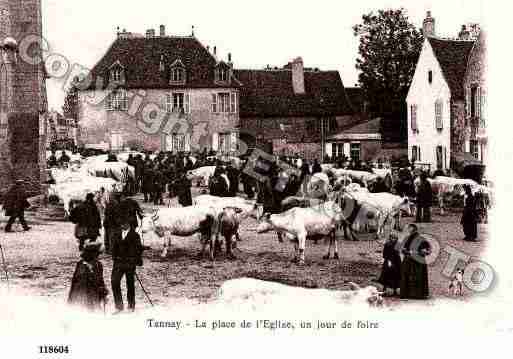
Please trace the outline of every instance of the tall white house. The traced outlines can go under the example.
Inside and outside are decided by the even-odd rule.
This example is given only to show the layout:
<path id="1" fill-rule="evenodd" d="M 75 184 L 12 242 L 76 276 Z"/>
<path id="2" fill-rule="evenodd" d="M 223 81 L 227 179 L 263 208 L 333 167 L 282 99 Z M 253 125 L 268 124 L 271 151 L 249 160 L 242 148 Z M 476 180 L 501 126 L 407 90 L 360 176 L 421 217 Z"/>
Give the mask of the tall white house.
<path id="1" fill-rule="evenodd" d="M 415 72 L 407 97 L 408 113 L 408 143 L 409 159 L 419 165 L 433 172 L 438 169 L 446 170 L 451 168 L 452 164 L 457 156 L 469 152 L 465 145 L 469 136 L 469 131 L 466 125 L 466 105 L 464 84 L 468 61 L 475 42 L 475 38 L 461 36 L 457 39 L 444 39 L 436 37 L 435 28 L 435 21 L 429 11 L 423 25 L 424 41 Z"/>

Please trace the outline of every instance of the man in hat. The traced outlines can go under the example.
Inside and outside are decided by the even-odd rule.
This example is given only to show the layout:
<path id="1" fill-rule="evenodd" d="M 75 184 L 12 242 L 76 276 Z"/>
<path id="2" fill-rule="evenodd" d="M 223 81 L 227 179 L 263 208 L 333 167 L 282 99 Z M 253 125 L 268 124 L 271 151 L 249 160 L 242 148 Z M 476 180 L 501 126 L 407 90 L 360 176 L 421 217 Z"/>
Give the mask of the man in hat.
<path id="1" fill-rule="evenodd" d="M 84 243 L 84 248 L 81 254 L 81 260 L 77 262 L 74 274 L 72 279 L 71 286 L 68 298 L 68 304 L 81 307 L 90 311 L 100 310 L 106 299 L 108 293 L 105 284 L 103 274 L 103 264 L 97 259 L 101 251 L 101 243 L 94 241 Z"/>
<path id="2" fill-rule="evenodd" d="M 5 228 L 5 232 L 12 232 L 12 226 L 17 218 L 25 231 L 31 230 L 27 224 L 24 217 L 24 212 L 30 205 L 27 200 L 28 196 L 23 187 L 25 182 L 22 180 L 17 180 L 15 183 L 5 195 L 3 204 L 5 212 L 5 215 L 9 217 L 8 223 Z"/>
<path id="3" fill-rule="evenodd" d="M 431 208 L 433 200 L 433 194 L 431 185 L 428 179 L 427 173 L 422 172 L 420 176 L 420 183 L 417 194 L 417 207 L 416 222 L 419 223 L 423 222 L 427 223 L 431 222 Z"/>
<path id="4" fill-rule="evenodd" d="M 112 244 L 112 248 L 113 266 L 111 280 L 113 296 L 117 312 L 118 313 L 124 310 L 123 299 L 121 289 L 121 281 L 124 275 L 126 277 L 126 281 L 128 308 L 133 312 L 135 308 L 135 274 L 137 266 L 142 266 L 142 254 L 144 249 L 139 235 L 135 230 L 135 228 L 127 223 L 122 223 L 123 232 L 127 232 L 123 239 L 116 238 Z"/>
<path id="5" fill-rule="evenodd" d="M 95 202 L 93 193 L 88 193 L 86 196 L 85 201 L 71 210 L 70 219 L 72 223 L 76 224 L 75 233 L 76 238 L 79 240 L 79 251 L 83 251 L 84 244 L 87 239 L 94 241 L 100 236 L 101 218 L 100 213 Z"/>

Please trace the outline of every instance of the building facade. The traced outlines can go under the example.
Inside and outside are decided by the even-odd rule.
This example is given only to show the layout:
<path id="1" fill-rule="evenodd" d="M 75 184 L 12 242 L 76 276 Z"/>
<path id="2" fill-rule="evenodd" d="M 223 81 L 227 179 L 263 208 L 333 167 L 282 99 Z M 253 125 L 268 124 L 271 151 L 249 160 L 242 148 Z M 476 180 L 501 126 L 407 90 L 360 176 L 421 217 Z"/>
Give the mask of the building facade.
<path id="1" fill-rule="evenodd" d="M 40 42 L 42 37 L 42 25 L 41 4 L 40 0 L 2 0 L 0 4 L 0 54 L 1 58 L 0 71 L 0 190 L 4 190 L 17 179 L 25 180 L 28 184 L 28 189 L 35 192 L 39 191 L 46 163 L 45 154 L 46 138 L 45 140 L 47 103 L 45 79 L 46 75 L 43 65 Z"/>
<path id="2" fill-rule="evenodd" d="M 434 20 L 429 12 L 427 17 L 424 21 L 424 31 L 425 39 L 412 81 L 407 98 L 408 112 L 408 151 L 410 160 L 432 171 L 439 169 L 446 170 L 452 168 L 454 160 L 457 155 L 465 152 L 465 140 L 468 136 L 468 129 L 465 125 L 466 115 L 464 81 L 468 62 L 475 40 L 467 38 L 449 39 L 436 38 Z"/>
<path id="3" fill-rule="evenodd" d="M 481 31 L 472 49 L 469 60 L 464 82 L 466 105 L 466 114 L 465 123 L 467 127 L 470 127 L 470 131 L 467 131 L 465 141 L 465 152 L 469 152 L 479 161 L 486 163 L 488 153 L 487 118 L 487 112 L 486 99 L 487 95 L 486 74 L 486 66 L 487 62 L 486 55 L 486 34 Z"/>
<path id="4" fill-rule="evenodd" d="M 78 85 L 78 117 L 81 146 L 90 147 L 95 144 L 108 143 L 111 150 L 119 150 L 126 147 L 179 152 L 184 151 L 211 149 L 225 153 L 237 150 L 239 125 L 238 101 L 239 93 L 239 82 L 234 78 L 230 54 L 227 61 L 218 61 L 215 47 L 211 53 L 193 35 L 184 37 L 166 36 L 165 29 L 162 25 L 158 36 L 150 29 L 145 36 L 124 32 L 120 33 L 108 51 L 92 70 L 89 76 Z"/>
<path id="5" fill-rule="evenodd" d="M 297 58 L 282 68 L 270 68 L 259 70 L 236 70 L 235 75 L 241 84 L 240 97 L 241 138 L 249 148 L 256 147 L 274 155 L 299 156 L 311 160 L 315 159 L 322 160 L 326 151 L 327 137 L 341 127 L 351 122 L 354 111 L 350 105 L 340 76 L 337 71 L 323 71 L 313 68 L 304 68 L 302 58 Z"/>

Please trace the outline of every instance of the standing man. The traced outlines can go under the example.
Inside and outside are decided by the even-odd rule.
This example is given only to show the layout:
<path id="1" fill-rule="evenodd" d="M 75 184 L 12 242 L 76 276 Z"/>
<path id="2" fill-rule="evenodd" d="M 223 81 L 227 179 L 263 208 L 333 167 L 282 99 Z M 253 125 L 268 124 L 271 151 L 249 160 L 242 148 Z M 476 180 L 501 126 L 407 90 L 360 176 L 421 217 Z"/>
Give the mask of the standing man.
<path id="1" fill-rule="evenodd" d="M 230 184 L 228 191 L 228 196 L 233 197 L 237 196 L 238 191 L 239 187 L 239 171 L 236 169 L 232 160 L 228 166 L 227 165 L 226 173 L 229 180 Z"/>
<path id="2" fill-rule="evenodd" d="M 113 192 L 110 197 L 107 203 L 105 208 L 105 212 L 103 224 L 104 228 L 104 241 L 105 249 L 106 253 L 111 254 L 112 244 L 116 239 L 121 239 L 121 229 L 120 212 L 119 207 L 121 194 L 118 192 Z"/>
<path id="3" fill-rule="evenodd" d="M 123 299 L 121 289 L 121 281 L 124 275 L 126 277 L 127 299 L 129 310 L 133 312 L 135 309 L 135 274 L 137 266 L 142 266 L 142 258 L 143 248 L 139 234 L 135 230 L 135 228 L 127 223 L 122 224 L 123 231 L 128 231 L 124 239 L 118 239 L 114 241 L 112 249 L 113 263 L 113 267 L 111 279 L 112 289 L 116 310 L 116 314 L 124 311 Z"/>
<path id="4" fill-rule="evenodd" d="M 423 171 L 420 176 L 420 183 L 417 196 L 417 207 L 416 222 L 419 223 L 423 222 L 427 223 L 431 222 L 431 209 L 433 198 L 432 188 L 430 183 L 429 183 L 427 174 Z"/>
<path id="5" fill-rule="evenodd" d="M 86 196 L 85 201 L 71 210 L 70 219 L 72 223 L 76 224 L 75 233 L 76 238 L 79 240 L 79 251 L 83 250 L 85 241 L 89 239 L 92 241 L 96 241 L 100 234 L 101 222 L 100 213 L 95 202 L 93 193 L 88 193 Z"/>
<path id="6" fill-rule="evenodd" d="M 28 196 L 23 188 L 24 182 L 23 180 L 17 180 L 10 190 L 5 194 L 4 199 L 4 203 L 5 215 L 9 217 L 8 223 L 5 228 L 5 232 L 12 232 L 12 226 L 16 219 L 19 219 L 20 224 L 23 226 L 24 231 L 30 230 L 30 228 L 27 224 L 24 217 L 24 212 L 30 205 L 27 200 Z"/>

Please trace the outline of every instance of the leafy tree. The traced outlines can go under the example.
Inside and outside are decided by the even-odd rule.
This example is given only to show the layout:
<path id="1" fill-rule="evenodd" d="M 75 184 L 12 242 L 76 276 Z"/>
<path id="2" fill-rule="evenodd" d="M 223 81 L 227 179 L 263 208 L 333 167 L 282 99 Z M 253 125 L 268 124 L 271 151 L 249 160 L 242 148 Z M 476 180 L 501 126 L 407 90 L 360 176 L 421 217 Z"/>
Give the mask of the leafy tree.
<path id="1" fill-rule="evenodd" d="M 363 90 L 367 99 L 370 103 L 370 110 L 373 116 L 379 116 L 387 118 L 400 118 L 404 117 L 402 122 L 406 122 L 405 113 L 405 100 L 422 46 L 423 38 L 421 31 L 410 23 L 404 9 L 393 9 L 389 10 L 380 10 L 376 13 L 372 12 L 362 15 L 362 23 L 353 27 L 354 35 L 359 37 L 359 56 L 356 62 L 356 68 L 360 70 L 359 83 Z M 397 132 L 398 124 L 403 132 L 404 123 L 391 125 L 386 123 L 384 127 L 394 127 Z"/>

